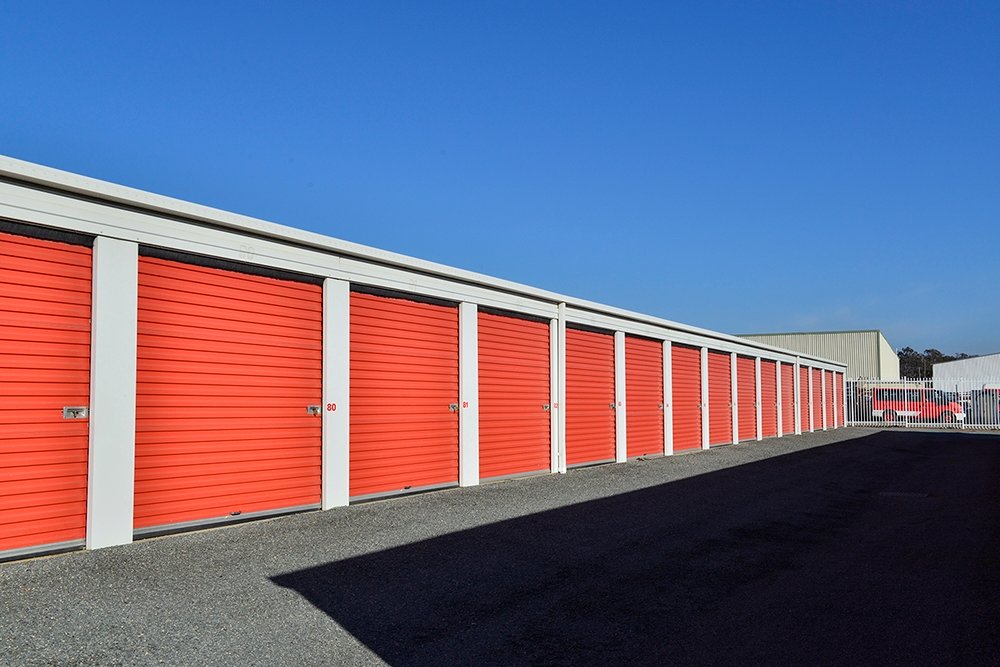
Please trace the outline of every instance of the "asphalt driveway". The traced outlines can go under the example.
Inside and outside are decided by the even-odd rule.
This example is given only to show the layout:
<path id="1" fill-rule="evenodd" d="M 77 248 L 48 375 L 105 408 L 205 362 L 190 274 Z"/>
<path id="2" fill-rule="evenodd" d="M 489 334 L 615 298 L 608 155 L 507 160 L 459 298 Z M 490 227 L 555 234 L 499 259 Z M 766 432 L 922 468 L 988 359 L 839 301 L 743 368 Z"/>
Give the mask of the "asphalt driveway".
<path id="1" fill-rule="evenodd" d="M 847 429 L 720 448 L 698 453 L 445 491 L 138 542 L 125 547 L 0 564 L 0 664 L 84 664 L 260 665 L 389 664 L 998 664 L 1000 603 L 1000 435 Z"/>

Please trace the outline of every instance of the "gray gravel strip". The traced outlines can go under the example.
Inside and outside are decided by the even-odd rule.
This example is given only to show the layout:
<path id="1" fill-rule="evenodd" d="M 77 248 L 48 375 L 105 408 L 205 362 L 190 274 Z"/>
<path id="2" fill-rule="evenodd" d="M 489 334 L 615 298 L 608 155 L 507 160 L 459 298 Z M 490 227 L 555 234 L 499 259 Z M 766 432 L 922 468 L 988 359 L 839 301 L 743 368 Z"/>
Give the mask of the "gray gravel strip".
<path id="1" fill-rule="evenodd" d="M 810 563 L 834 559 L 872 563 L 889 556 L 881 543 L 863 538 L 881 530 L 880 504 L 899 504 L 905 521 L 928 522 L 903 505 L 934 502 L 940 495 L 927 480 L 963 449 L 941 450 L 957 437 L 976 455 L 980 479 L 951 479 L 956 487 L 978 488 L 1000 477 L 1000 436 L 990 435 L 880 433 L 864 429 L 845 429 L 718 448 L 703 452 L 574 470 L 568 474 L 511 480 L 140 541 L 128 546 L 0 564 L 0 663 L 12 665 L 268 665 L 488 663 L 499 664 L 661 662 L 673 656 L 690 665 L 779 656 L 765 631 L 721 632 L 733 619 L 756 609 L 776 617 L 777 646 L 828 620 L 804 617 L 796 630 L 786 616 L 796 609 L 827 609 L 835 636 L 814 657 L 844 660 L 836 629 L 857 634 L 838 598 L 871 594 L 868 582 L 844 580 L 841 591 L 811 589 Z M 954 522 L 967 508 L 950 511 L 936 504 L 972 560 L 995 535 L 982 526 Z M 971 590 L 958 607 L 996 615 L 995 596 L 979 597 Z M 996 494 L 967 500 L 982 511 L 995 512 Z M 872 645 L 857 658 L 882 658 L 877 637 L 860 637 Z M 881 589 L 873 602 L 894 606 L 902 603 Z M 809 653 L 791 653 L 787 662 L 805 659 Z M 920 655 L 933 655 L 925 637 Z"/>

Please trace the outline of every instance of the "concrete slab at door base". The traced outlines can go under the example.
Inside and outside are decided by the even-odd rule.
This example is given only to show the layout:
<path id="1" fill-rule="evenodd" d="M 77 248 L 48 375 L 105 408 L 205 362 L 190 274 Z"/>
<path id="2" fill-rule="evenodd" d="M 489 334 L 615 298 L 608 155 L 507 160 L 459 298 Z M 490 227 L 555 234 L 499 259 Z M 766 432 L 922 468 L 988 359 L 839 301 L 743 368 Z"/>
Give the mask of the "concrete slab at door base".
<path id="1" fill-rule="evenodd" d="M 85 540 L 81 539 L 45 545 L 12 549 L 0 552 L 0 563 L 7 561 L 18 560 L 33 557 L 59 554 L 82 549 L 85 547 Z"/>
<path id="2" fill-rule="evenodd" d="M 272 517 L 278 517 L 321 509 L 321 503 L 290 507 L 274 510 L 267 510 L 203 520 L 189 521 L 138 529 L 134 530 L 134 537 L 139 538 L 145 538 L 178 533 L 215 527 L 236 524 Z"/>

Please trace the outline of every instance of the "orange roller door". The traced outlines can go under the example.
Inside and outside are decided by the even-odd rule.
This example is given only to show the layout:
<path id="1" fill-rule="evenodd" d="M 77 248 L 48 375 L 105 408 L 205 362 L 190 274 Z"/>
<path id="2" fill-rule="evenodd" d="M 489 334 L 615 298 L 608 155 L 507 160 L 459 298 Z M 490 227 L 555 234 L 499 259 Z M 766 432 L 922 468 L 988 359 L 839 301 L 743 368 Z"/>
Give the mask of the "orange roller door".
<path id="1" fill-rule="evenodd" d="M 494 314 L 480 310 L 478 317 L 479 373 L 479 458 L 481 478 L 486 478 L 551 470 L 550 421 L 550 329 L 548 323 Z"/>
<path id="2" fill-rule="evenodd" d="M 810 408 L 808 380 L 808 368 L 800 366 L 799 371 L 800 376 L 799 389 L 800 423 L 800 430 L 804 433 L 809 431 L 809 412 Z"/>
<path id="3" fill-rule="evenodd" d="M 777 409 L 776 362 L 767 360 L 761 360 L 761 424 L 763 437 L 773 437 L 777 435 Z"/>
<path id="4" fill-rule="evenodd" d="M 62 419 L 63 407 L 89 405 L 91 286 L 91 250 L 87 247 L 0 233 L 0 555 L 17 553 L 25 550 L 79 546 L 85 539 L 88 459 L 88 419 Z"/>
<path id="5" fill-rule="evenodd" d="M 350 388 L 351 404 L 350 427 L 350 494 L 353 498 L 458 484 L 458 309 L 454 306 L 352 291 L 350 310 Z"/>
<path id="6" fill-rule="evenodd" d="M 663 454 L 664 448 L 663 346 L 661 342 L 626 335 L 625 343 L 626 367 L 626 406 L 627 412 L 626 425 L 627 457 L 633 457 L 654 454 Z"/>
<path id="7" fill-rule="evenodd" d="M 784 435 L 793 434 L 795 430 L 794 423 L 794 366 L 787 364 L 782 364 L 781 369 L 781 373 L 782 385 L 781 389 L 782 411 L 781 415 L 782 421 L 782 432 Z"/>
<path id="8" fill-rule="evenodd" d="M 701 411 L 701 349 L 672 344 L 672 380 L 673 448 L 675 452 L 700 448 L 702 444 Z"/>
<path id="9" fill-rule="evenodd" d="M 615 457 L 615 374 L 614 339 L 612 335 L 570 328 L 566 331 L 566 455 L 567 465 L 574 465 L 612 461 Z"/>
<path id="10" fill-rule="evenodd" d="M 826 371 L 822 371 L 823 380 L 825 391 L 825 400 L 826 422 L 827 426 L 831 429 L 834 425 L 833 420 L 833 377 L 832 372 Z"/>
<path id="11" fill-rule="evenodd" d="M 811 406 L 813 417 L 813 426 L 814 430 L 822 430 L 822 411 L 823 407 L 822 400 L 822 378 L 820 369 L 812 369 L 812 378 L 813 384 L 812 389 Z"/>
<path id="12" fill-rule="evenodd" d="M 307 411 L 310 405 L 321 405 L 322 341 L 322 290 L 321 286 L 144 256 L 139 259 L 134 527 L 139 531 L 181 524 L 210 522 L 238 516 L 317 506 L 320 501 L 321 421 Z"/>
<path id="13" fill-rule="evenodd" d="M 710 445 L 726 444 L 732 442 L 732 411 L 733 407 L 732 392 L 731 357 L 729 353 L 714 351 L 709 351 L 708 358 L 709 392 L 708 404 L 709 414 Z"/>
<path id="14" fill-rule="evenodd" d="M 757 426 L 756 407 L 756 378 L 755 359 L 741 356 L 737 358 L 737 407 L 739 438 L 742 441 L 755 439 Z"/>

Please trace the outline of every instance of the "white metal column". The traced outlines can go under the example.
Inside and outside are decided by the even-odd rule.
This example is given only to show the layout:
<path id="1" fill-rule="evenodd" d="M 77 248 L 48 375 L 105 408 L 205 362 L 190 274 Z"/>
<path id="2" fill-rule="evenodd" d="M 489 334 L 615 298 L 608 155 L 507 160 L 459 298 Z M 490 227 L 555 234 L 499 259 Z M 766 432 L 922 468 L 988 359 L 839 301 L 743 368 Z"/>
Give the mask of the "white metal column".
<path id="1" fill-rule="evenodd" d="M 847 384 L 846 375 L 846 371 L 842 376 L 841 380 L 842 386 L 842 396 L 844 397 L 842 409 L 842 425 L 846 427 L 847 425 L 847 405 L 846 388 Z"/>
<path id="2" fill-rule="evenodd" d="M 625 332 L 617 331 L 614 336 L 615 354 L 615 399 L 616 403 L 615 418 L 616 442 L 616 462 L 625 462 L 627 458 L 627 450 L 626 379 Z"/>
<path id="3" fill-rule="evenodd" d="M 673 454 L 673 434 L 672 391 L 672 346 L 671 341 L 663 341 L 663 390 L 664 408 L 663 412 L 664 426 L 664 453 L 667 457 Z"/>
<path id="4" fill-rule="evenodd" d="M 560 467 L 559 447 L 560 439 L 560 423 L 559 416 L 561 412 L 559 401 L 559 355 L 560 319 L 551 319 L 549 324 L 550 342 L 550 392 L 549 407 L 550 429 L 550 472 L 555 473 L 561 472 Z"/>
<path id="5" fill-rule="evenodd" d="M 89 446 L 86 547 L 92 549 L 131 543 L 133 538 L 135 455 L 138 244 L 99 236 L 93 246 Z"/>
<path id="6" fill-rule="evenodd" d="M 756 440 L 762 440 L 762 402 L 761 379 L 761 366 L 762 362 L 760 357 L 755 357 L 755 400 L 756 424 Z"/>
<path id="7" fill-rule="evenodd" d="M 836 391 L 837 377 L 837 373 L 831 373 L 831 390 L 833 393 L 833 427 L 834 429 L 838 428 L 838 408 L 839 404 L 838 399 L 838 392 Z"/>
<path id="8" fill-rule="evenodd" d="M 349 499 L 350 469 L 350 282 L 326 278 L 323 285 L 323 395 L 324 399 L 322 425 L 322 509 L 348 505 Z"/>
<path id="9" fill-rule="evenodd" d="M 794 431 L 796 435 L 801 435 L 801 413 L 802 407 L 800 398 L 801 393 L 800 364 L 797 359 L 794 365 L 794 376 L 793 380 L 794 394 Z"/>
<path id="10" fill-rule="evenodd" d="M 558 472 L 563 473 L 567 472 L 566 457 L 566 429 L 565 408 L 566 386 L 566 304 L 561 302 L 558 306 L 557 367 L 557 386 L 558 390 L 557 401 L 553 406 L 556 411 L 556 416 L 558 423 L 557 455 L 558 461 Z"/>
<path id="11" fill-rule="evenodd" d="M 738 356 L 735 352 L 731 354 L 731 404 L 732 426 L 732 443 L 739 443 L 738 390 L 738 382 L 737 363 Z"/>
<path id="12" fill-rule="evenodd" d="M 701 399 L 701 421 L 702 449 L 709 449 L 710 445 L 709 416 L 709 411 L 711 407 L 709 403 L 708 368 L 708 347 L 701 347 L 700 363 Z"/>
<path id="13" fill-rule="evenodd" d="M 461 302 L 459 306 L 459 480 L 460 486 L 474 486 L 479 484 L 479 419 L 478 378 L 478 309 L 475 303 Z"/>

